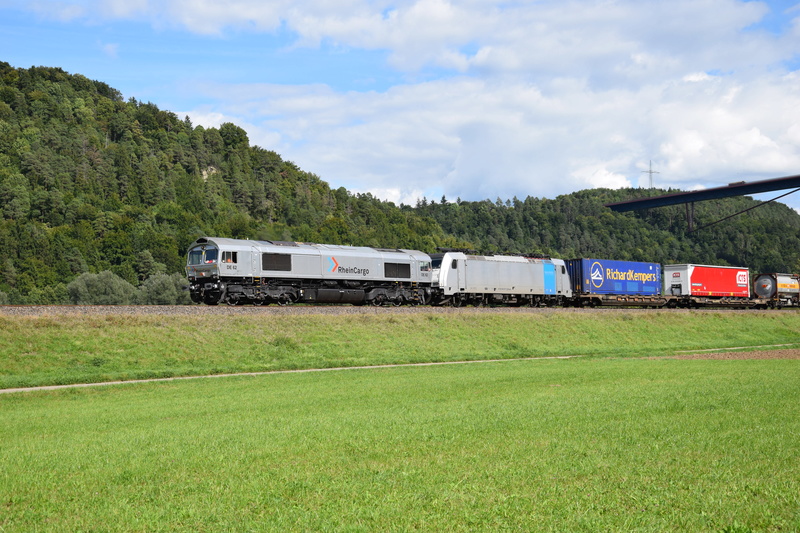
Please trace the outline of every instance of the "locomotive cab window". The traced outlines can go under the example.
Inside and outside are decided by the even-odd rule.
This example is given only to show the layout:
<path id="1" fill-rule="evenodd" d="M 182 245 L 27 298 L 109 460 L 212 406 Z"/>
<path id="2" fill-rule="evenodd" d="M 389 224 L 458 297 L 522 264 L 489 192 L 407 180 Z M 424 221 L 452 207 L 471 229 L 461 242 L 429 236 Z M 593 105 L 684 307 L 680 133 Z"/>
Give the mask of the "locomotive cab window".
<path id="1" fill-rule="evenodd" d="M 203 263 L 203 248 L 195 248 L 190 251 L 188 257 L 188 261 L 187 261 L 189 265 L 197 265 Z"/>
<path id="2" fill-rule="evenodd" d="M 458 267 L 458 261 L 457 259 L 453 259 L 452 261 L 451 268 L 453 269 L 457 269 Z"/>
<path id="3" fill-rule="evenodd" d="M 238 256 L 238 252 L 225 251 L 222 255 L 222 262 L 225 263 L 238 263 L 237 256 Z"/>
<path id="4" fill-rule="evenodd" d="M 421 261 L 420 264 L 420 272 L 427 272 L 431 271 L 431 263 L 427 261 Z"/>
<path id="5" fill-rule="evenodd" d="M 215 248 L 210 248 L 205 250 L 204 263 L 211 264 L 216 262 L 218 258 L 218 250 Z"/>

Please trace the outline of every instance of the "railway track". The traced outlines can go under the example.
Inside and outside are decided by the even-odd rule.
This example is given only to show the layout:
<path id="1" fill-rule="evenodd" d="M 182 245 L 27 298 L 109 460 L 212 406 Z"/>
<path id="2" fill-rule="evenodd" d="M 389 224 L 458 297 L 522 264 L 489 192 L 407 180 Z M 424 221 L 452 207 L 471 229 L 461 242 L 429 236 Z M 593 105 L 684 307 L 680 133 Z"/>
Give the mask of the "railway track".
<path id="1" fill-rule="evenodd" d="M 463 314 L 548 314 L 561 313 L 565 314 L 628 313 L 764 313 L 796 312 L 800 309 L 768 310 L 717 308 L 685 309 L 653 309 L 618 307 L 598 308 L 577 308 L 485 307 L 415 307 L 327 305 L 257 306 L 211 306 L 199 305 L 165 306 L 105 305 L 86 306 L 82 305 L 2 305 L 0 309 L 0 316 L 95 315 L 151 315 L 184 316 L 218 315 L 223 316 L 261 315 L 265 316 L 310 315 L 355 315 L 382 316 L 416 314 L 454 315 Z"/>

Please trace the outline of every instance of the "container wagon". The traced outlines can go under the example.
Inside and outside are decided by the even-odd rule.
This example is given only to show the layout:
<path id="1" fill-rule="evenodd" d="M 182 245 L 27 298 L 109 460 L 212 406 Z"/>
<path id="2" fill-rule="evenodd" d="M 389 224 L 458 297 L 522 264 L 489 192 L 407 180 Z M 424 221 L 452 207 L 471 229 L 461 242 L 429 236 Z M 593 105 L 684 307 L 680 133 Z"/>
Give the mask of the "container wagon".
<path id="1" fill-rule="evenodd" d="M 663 271 L 664 277 L 664 294 L 678 297 L 679 306 L 696 307 L 707 305 L 716 306 L 728 306 L 746 307 L 750 305 L 750 292 L 749 269 L 741 267 L 700 265 L 690 264 L 664 265 Z"/>
<path id="2" fill-rule="evenodd" d="M 666 306 L 670 299 L 662 296 L 662 287 L 661 264 L 653 263 L 584 258 L 568 260 L 566 264 L 573 288 L 573 302 L 578 306 L 596 306 L 605 305 L 659 307 Z"/>
<path id="3" fill-rule="evenodd" d="M 753 292 L 758 298 L 766 300 L 765 306 L 776 308 L 788 306 L 800 306 L 800 275 L 791 274 L 769 273 L 765 273 L 757 276 L 753 284 Z"/>

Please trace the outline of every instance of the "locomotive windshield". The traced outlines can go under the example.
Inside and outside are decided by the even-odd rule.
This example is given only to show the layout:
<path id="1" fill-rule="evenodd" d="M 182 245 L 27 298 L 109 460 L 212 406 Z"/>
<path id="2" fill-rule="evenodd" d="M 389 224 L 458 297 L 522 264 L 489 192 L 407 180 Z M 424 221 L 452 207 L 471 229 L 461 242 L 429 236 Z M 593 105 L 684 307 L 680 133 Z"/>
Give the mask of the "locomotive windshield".
<path id="1" fill-rule="evenodd" d="M 216 262 L 218 255 L 218 250 L 215 248 L 209 248 L 204 250 L 202 247 L 198 247 L 189 251 L 187 265 L 198 265 L 206 263 L 212 263 Z"/>

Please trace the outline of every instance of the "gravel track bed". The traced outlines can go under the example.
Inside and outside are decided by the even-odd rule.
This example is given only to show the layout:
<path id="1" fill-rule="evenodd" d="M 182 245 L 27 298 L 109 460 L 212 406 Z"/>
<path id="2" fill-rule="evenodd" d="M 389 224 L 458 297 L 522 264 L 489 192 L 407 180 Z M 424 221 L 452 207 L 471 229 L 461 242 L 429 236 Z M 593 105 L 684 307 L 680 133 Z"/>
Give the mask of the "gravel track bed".
<path id="1" fill-rule="evenodd" d="M 689 310 L 683 309 L 604 308 L 600 309 L 565 308 L 461 307 L 463 308 L 422 306 L 382 307 L 339 305 L 321 306 L 299 305 L 282 307 L 278 306 L 213 306 L 197 305 L 175 306 L 138 306 L 114 305 L 82 306 L 78 305 L 30 306 L 2 305 L 0 309 L 0 315 L 21 316 L 84 315 L 88 316 L 117 315 L 147 315 L 192 316 L 208 315 L 231 316 L 253 315 L 260 316 L 325 315 L 382 315 L 423 313 L 444 315 L 480 313 L 485 314 L 523 314 L 584 313 L 592 314 L 603 313 L 708 313 L 776 313 L 797 311 L 712 309 Z"/>

